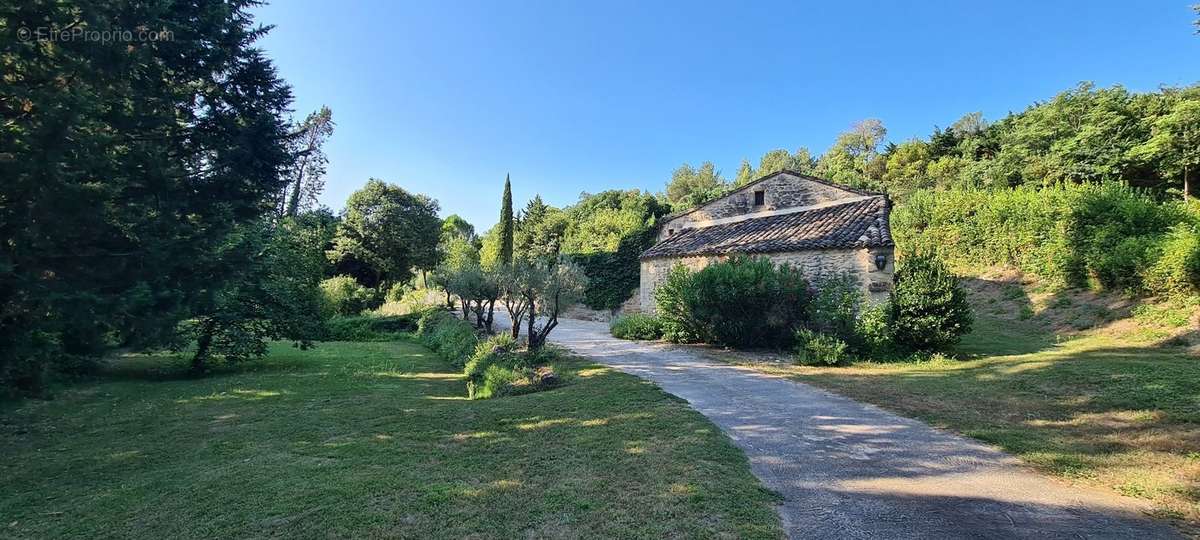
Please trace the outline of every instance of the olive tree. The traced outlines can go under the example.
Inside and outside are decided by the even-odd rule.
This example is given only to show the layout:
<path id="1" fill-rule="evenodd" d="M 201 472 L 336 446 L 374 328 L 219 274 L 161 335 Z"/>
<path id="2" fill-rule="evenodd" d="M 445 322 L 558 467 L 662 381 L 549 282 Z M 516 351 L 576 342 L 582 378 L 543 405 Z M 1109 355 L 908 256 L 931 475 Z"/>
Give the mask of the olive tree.
<path id="1" fill-rule="evenodd" d="M 515 295 L 527 306 L 528 314 L 526 320 L 528 348 L 532 351 L 540 349 L 545 343 L 547 337 L 558 324 L 558 319 L 563 309 L 581 301 L 587 278 L 580 268 L 567 260 L 561 260 L 549 267 L 534 263 L 514 265 L 512 274 L 507 283 L 506 297 Z"/>

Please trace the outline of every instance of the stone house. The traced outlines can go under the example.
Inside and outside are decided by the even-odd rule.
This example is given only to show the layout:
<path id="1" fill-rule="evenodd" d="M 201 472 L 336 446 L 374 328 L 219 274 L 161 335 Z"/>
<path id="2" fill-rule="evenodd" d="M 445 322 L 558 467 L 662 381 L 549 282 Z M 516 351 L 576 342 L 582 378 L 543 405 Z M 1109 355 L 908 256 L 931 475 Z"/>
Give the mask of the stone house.
<path id="1" fill-rule="evenodd" d="M 638 306 L 642 312 L 653 313 L 654 307 L 653 292 L 677 263 L 697 271 L 711 262 L 742 254 L 765 257 L 776 263 L 787 263 L 799 268 L 809 277 L 847 272 L 858 279 L 864 293 L 875 303 L 884 300 L 891 288 L 894 265 L 894 246 L 889 227 L 890 202 L 886 195 L 847 187 L 790 171 L 781 171 L 753 181 L 722 197 L 690 210 L 666 216 L 660 223 L 656 243 L 641 255 Z"/>

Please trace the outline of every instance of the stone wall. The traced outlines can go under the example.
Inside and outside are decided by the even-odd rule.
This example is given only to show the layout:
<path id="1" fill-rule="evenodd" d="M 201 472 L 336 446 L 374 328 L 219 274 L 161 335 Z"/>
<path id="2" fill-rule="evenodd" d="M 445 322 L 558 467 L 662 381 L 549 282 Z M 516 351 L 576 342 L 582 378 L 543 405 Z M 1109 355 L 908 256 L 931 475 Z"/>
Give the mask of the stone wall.
<path id="1" fill-rule="evenodd" d="M 873 303 L 879 303 L 886 300 L 891 289 L 894 270 L 893 248 L 821 250 L 768 254 L 764 256 L 777 264 L 789 264 L 801 269 L 806 276 L 812 277 L 846 272 L 858 278 L 864 294 Z M 675 265 L 682 264 L 695 272 L 714 261 L 723 260 L 728 256 L 694 256 L 686 257 L 645 259 L 641 261 L 639 296 L 641 312 L 654 313 L 654 290 L 665 280 L 667 275 Z M 876 267 L 875 260 L 877 255 L 883 255 L 886 259 L 885 267 L 881 270 Z"/>
<path id="2" fill-rule="evenodd" d="M 661 224 L 659 229 L 658 240 L 662 241 L 670 236 L 672 230 L 678 232 L 684 229 L 702 226 L 709 221 L 737 216 L 755 217 L 755 214 L 790 208 L 818 205 L 844 199 L 861 197 L 855 193 L 786 173 L 781 173 L 754 184 L 748 185 L 721 198 L 710 202 L 688 213 Z M 755 191 L 764 191 L 764 204 L 760 206 L 753 205 Z"/>

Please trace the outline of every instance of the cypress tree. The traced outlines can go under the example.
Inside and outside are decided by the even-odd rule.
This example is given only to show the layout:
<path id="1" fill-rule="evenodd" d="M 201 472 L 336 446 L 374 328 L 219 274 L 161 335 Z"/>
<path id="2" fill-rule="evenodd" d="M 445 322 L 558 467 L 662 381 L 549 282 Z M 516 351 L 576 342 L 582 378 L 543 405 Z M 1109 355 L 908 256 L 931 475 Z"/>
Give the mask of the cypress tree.
<path id="1" fill-rule="evenodd" d="M 508 264 L 512 263 L 514 232 L 511 187 L 509 176 L 506 174 L 499 225 L 499 235 L 500 241 L 499 260 L 501 264 Z"/>

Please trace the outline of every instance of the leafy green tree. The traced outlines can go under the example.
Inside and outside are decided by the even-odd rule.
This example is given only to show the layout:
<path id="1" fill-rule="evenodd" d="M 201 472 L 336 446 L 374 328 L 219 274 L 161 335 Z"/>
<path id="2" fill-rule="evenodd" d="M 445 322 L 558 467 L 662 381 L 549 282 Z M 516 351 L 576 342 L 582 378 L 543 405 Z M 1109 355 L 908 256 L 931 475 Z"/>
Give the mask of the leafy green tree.
<path id="1" fill-rule="evenodd" d="M 289 172 L 289 183 L 285 188 L 281 197 L 281 216 L 294 217 L 299 211 L 312 209 L 317 203 L 317 198 L 324 189 L 324 177 L 328 160 L 323 148 L 325 143 L 333 133 L 334 127 L 331 110 L 327 106 L 323 106 L 317 111 L 309 114 L 304 121 L 296 125 L 289 141 L 289 149 L 296 157 L 296 161 Z"/>
<path id="2" fill-rule="evenodd" d="M 264 356 L 268 340 L 288 339 L 305 349 L 323 333 L 323 304 L 319 287 L 324 263 L 322 239 L 318 231 L 304 228 L 289 220 L 276 229 L 263 221 L 234 230 L 221 249 L 221 255 L 238 263 L 237 269 L 230 272 L 208 302 L 197 307 L 195 335 L 196 349 L 192 361 L 192 371 L 203 372 L 213 354 L 219 354 L 227 361 L 240 361 Z"/>
<path id="3" fill-rule="evenodd" d="M 350 276 L 341 275 L 322 280 L 319 285 L 326 309 L 333 315 L 351 316 L 360 314 L 364 310 L 369 308 L 376 298 L 376 291 L 363 286 Z"/>
<path id="4" fill-rule="evenodd" d="M 580 268 L 569 261 L 563 260 L 549 267 L 538 263 L 523 264 L 515 267 L 515 271 L 506 283 L 507 293 L 519 295 L 527 307 L 529 313 L 526 319 L 528 348 L 533 352 L 543 347 L 548 336 L 558 324 L 558 320 L 563 310 L 580 300 L 587 285 L 587 277 Z M 544 319 L 539 323 L 538 317 Z"/>
<path id="5" fill-rule="evenodd" d="M 833 146 L 823 155 L 818 163 L 816 171 L 818 175 L 842 184 L 859 187 L 879 188 L 886 165 L 878 149 L 883 142 L 887 130 L 878 119 L 868 119 L 854 124 L 851 129 L 839 135 Z"/>
<path id="6" fill-rule="evenodd" d="M 444 242 L 454 239 L 461 239 L 473 243 L 476 239 L 476 234 L 474 226 L 461 217 L 456 214 L 452 214 L 442 221 L 441 240 Z"/>
<path id="7" fill-rule="evenodd" d="M 480 262 L 483 268 L 489 270 L 494 270 L 501 266 L 500 257 L 500 242 L 499 227 L 497 226 L 487 230 L 480 240 Z"/>
<path id="8" fill-rule="evenodd" d="M 748 160 L 743 159 L 733 182 L 734 187 L 739 187 L 749 183 L 757 178 L 755 170 Z"/>
<path id="9" fill-rule="evenodd" d="M 413 268 L 431 269 L 436 265 L 438 240 L 443 222 L 437 217 L 438 203 L 425 195 L 409 193 L 400 187 L 371 178 L 364 187 L 350 195 L 332 249 L 328 254 L 340 273 L 352 275 L 366 286 L 386 291 L 391 284 L 407 282 L 411 277 Z"/>
<path id="10" fill-rule="evenodd" d="M 508 264 L 512 263 L 514 235 L 514 224 L 512 202 L 511 185 L 508 175 L 506 175 L 502 200 L 502 206 L 498 225 L 499 229 L 499 262 L 502 264 Z"/>
<path id="11" fill-rule="evenodd" d="M 442 261 L 433 273 L 433 282 L 445 291 L 447 308 L 451 306 L 452 282 L 453 276 L 467 268 L 481 265 L 479 249 L 472 243 L 461 237 L 451 236 L 448 241 L 443 244 L 444 255 Z"/>
<path id="12" fill-rule="evenodd" d="M 901 195 L 923 187 L 929 187 L 928 169 L 930 165 L 931 150 L 928 143 L 914 139 L 897 145 L 887 158 L 885 172 L 883 176 L 883 184 L 887 192 L 897 195 Z"/>
<path id="13" fill-rule="evenodd" d="M 1200 99 L 1181 99 L 1172 106 L 1167 114 L 1162 115 L 1154 121 L 1152 135 L 1144 144 L 1135 149 L 1137 153 L 1157 161 L 1159 168 L 1169 175 L 1179 175 L 1181 179 L 1181 190 L 1185 200 L 1194 195 L 1195 190 L 1192 184 L 1192 177 L 1200 167 Z"/>
<path id="14" fill-rule="evenodd" d="M 674 209 L 681 210 L 696 206 L 720 196 L 728 190 L 730 186 L 716 169 L 713 163 L 706 161 L 697 169 L 685 163 L 674 171 L 666 189 L 666 197 Z"/>
<path id="15" fill-rule="evenodd" d="M 292 94 L 255 42 L 270 29 L 253 24 L 250 0 L 171 4 L 168 10 L 159 2 L 96 3 L 67 0 L 59 2 L 27 2 L 0 12 L 0 114 L 4 119 L 0 147 L 0 318 L 0 382 L 36 392 L 51 365 L 82 364 L 113 346 L 148 348 L 177 342 L 177 323 L 207 309 L 217 291 L 228 291 L 247 252 L 223 248 L 237 242 L 229 238 L 271 213 L 294 157 L 288 153 L 286 117 Z M 176 39 L 159 41 L 21 40 L 16 35 L 18 28 L 84 28 L 100 31 L 128 28 L 128 20 L 150 31 L 169 30 Z"/>
<path id="16" fill-rule="evenodd" d="M 545 204 L 541 197 L 535 195 L 521 212 L 515 222 L 514 259 L 522 257 L 548 261 L 558 259 L 568 227 L 568 216 L 561 210 Z"/>
<path id="17" fill-rule="evenodd" d="M 511 336 L 514 340 L 519 338 L 521 327 L 525 317 L 529 314 L 530 299 L 524 294 L 524 288 L 531 273 L 535 271 L 537 265 L 543 263 L 537 259 L 517 258 L 514 262 L 499 269 L 497 273 L 497 280 L 501 301 L 509 315 Z"/>
<path id="18" fill-rule="evenodd" d="M 653 241 L 653 229 L 668 209 L 653 195 L 636 190 L 611 190 L 595 194 L 583 194 L 578 202 L 565 210 L 567 226 L 561 252 L 584 270 L 589 278 L 585 296 L 586 304 L 595 309 L 614 309 L 627 299 L 638 285 L 639 275 L 639 256 Z"/>
<path id="19" fill-rule="evenodd" d="M 920 351 L 933 351 L 944 350 L 956 344 L 962 335 L 969 333 L 973 322 L 973 317 L 966 293 L 948 267 L 935 256 L 930 254 L 917 253 L 908 255 L 900 261 L 894 276 L 894 288 L 889 301 L 889 319 L 894 332 L 894 338 L 898 344 Z"/>

